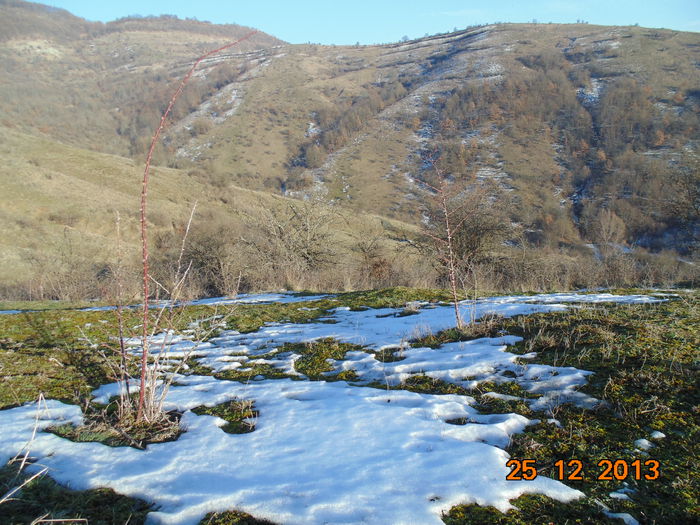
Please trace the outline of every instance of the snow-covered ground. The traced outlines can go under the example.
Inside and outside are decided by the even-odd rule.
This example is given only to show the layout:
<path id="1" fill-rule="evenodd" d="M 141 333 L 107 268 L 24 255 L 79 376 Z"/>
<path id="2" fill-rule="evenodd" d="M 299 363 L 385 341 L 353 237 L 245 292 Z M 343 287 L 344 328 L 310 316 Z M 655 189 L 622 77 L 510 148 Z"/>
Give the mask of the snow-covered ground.
<path id="1" fill-rule="evenodd" d="M 565 502 L 583 495 L 559 481 L 541 476 L 532 481 L 506 481 L 508 455 L 504 450 L 511 436 L 533 422 L 518 414 L 483 414 L 474 408 L 471 396 L 419 394 L 402 390 L 363 388 L 361 383 L 374 380 L 394 386 L 410 375 L 423 374 L 468 386 L 484 380 L 515 381 L 537 397 L 525 400 L 538 410 L 565 400 L 592 406 L 597 401 L 576 391 L 590 373 L 572 368 L 516 363 L 516 355 L 506 351 L 518 338 L 510 335 L 442 345 L 440 349 L 410 348 L 408 339 L 454 326 L 454 313 L 450 306 L 423 304 L 414 315 L 398 316 L 400 309 L 336 310 L 316 324 L 271 323 L 250 334 L 228 331 L 201 345 L 180 336 L 169 341 L 170 358 L 192 352 L 201 363 L 217 370 L 249 368 L 264 353 L 269 363 L 299 376 L 300 380 L 251 378 L 248 383 L 221 380 L 208 376 L 181 376 L 167 394 L 167 407 L 185 411 L 181 422 L 187 430 L 174 442 L 149 445 L 146 450 L 73 442 L 42 431 L 31 437 L 35 426 L 41 429 L 66 421 L 81 422 L 81 409 L 52 400 L 41 406 L 28 405 L 0 412 L 0 465 L 26 447 L 39 460 L 31 469 L 47 466 L 52 477 L 77 489 L 104 486 L 157 503 L 159 509 L 148 516 L 152 523 L 195 524 L 208 512 L 237 509 L 284 524 L 357 523 L 441 523 L 440 515 L 456 504 L 473 502 L 507 511 L 510 500 L 524 493 L 540 493 Z M 478 318 L 491 311 L 505 316 L 563 310 L 584 303 L 610 302 L 645 303 L 662 300 L 646 296 L 616 296 L 608 294 L 547 294 L 490 298 L 460 304 L 465 318 Z M 292 367 L 298 354 L 274 351 L 287 342 L 306 342 L 328 337 L 363 345 L 368 351 L 351 351 L 343 361 L 333 362 L 335 371 L 354 369 L 360 379 L 356 384 L 307 380 Z M 215 405 L 235 398 L 252 400 L 259 412 L 253 433 L 232 436 L 220 430 L 224 420 L 187 411 L 199 405 Z M 375 360 L 373 350 L 389 349 L 402 360 L 386 363 Z M 95 393 L 101 397 L 116 392 L 116 385 L 105 385 Z M 465 417 L 465 425 L 447 424 L 447 420 Z"/>

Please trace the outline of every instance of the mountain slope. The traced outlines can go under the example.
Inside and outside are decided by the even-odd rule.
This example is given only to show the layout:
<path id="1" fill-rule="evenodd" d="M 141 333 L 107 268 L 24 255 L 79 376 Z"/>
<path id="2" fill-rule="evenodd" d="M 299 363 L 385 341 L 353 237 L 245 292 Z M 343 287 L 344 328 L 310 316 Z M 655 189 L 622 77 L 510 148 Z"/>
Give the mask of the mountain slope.
<path id="1" fill-rule="evenodd" d="M 233 25 L 218 26 L 208 23 L 171 17 L 123 19 L 105 24 L 84 21 L 62 10 L 18 1 L 0 2 L 0 47 L 2 110 L 1 125 L 44 134 L 60 140 L 110 153 L 125 154 L 134 153 L 133 142 L 149 136 L 163 104 L 180 78 L 183 68 L 199 55 L 250 33 L 250 28 Z M 237 51 L 242 52 L 283 44 L 277 39 L 261 32 L 237 46 Z M 186 96 L 197 99 L 197 81 Z M 182 116 L 189 102 L 185 98 Z"/>
<path id="2" fill-rule="evenodd" d="M 243 188 L 299 199 L 315 195 L 353 214 L 366 212 L 419 226 L 424 201 L 431 198 L 422 182 L 440 174 L 467 187 L 490 184 L 499 191 L 506 214 L 518 235 L 510 240 L 511 245 L 585 250 L 584 245 L 670 249 L 687 257 L 697 249 L 699 231 L 697 194 L 700 133 L 700 35 L 635 27 L 540 24 L 505 24 L 479 27 L 390 45 L 352 46 L 289 45 L 262 33 L 201 65 L 174 110 L 155 158 L 156 164 L 171 167 L 177 195 L 190 195 L 186 187 L 200 188 L 205 202 Z M 87 22 L 61 10 L 15 0 L 0 2 L 0 125 L 18 146 L 4 149 L 5 177 L 13 186 L 12 163 L 22 164 L 39 200 L 51 201 L 57 189 L 42 170 L 32 166 L 23 142 L 48 141 L 62 173 L 84 171 L 81 158 L 89 151 L 102 153 L 99 163 L 113 163 L 118 171 L 142 162 L 153 128 L 177 83 L 197 55 L 247 34 L 248 29 L 169 17 L 124 19 L 106 24 Z M 97 196 L 100 176 L 88 172 L 63 195 L 65 207 L 82 208 L 81 192 Z M 19 219 L 9 193 L 2 205 L 10 223 Z M 55 224 L 71 228 L 70 216 L 53 215 Z M 57 143 L 65 144 L 83 152 L 75 156 Z M 42 159 L 44 169 L 54 169 L 54 160 Z M 15 257 L 24 260 L 36 244 Z M 99 211 L 100 225 L 110 223 Z M 40 224 L 45 220 L 25 209 Z"/>

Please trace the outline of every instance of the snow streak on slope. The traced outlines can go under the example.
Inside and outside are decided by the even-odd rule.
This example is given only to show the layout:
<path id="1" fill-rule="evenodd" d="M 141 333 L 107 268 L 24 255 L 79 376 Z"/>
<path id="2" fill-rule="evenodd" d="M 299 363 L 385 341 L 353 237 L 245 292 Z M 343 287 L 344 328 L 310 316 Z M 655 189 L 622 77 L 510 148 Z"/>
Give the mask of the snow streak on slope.
<path id="1" fill-rule="evenodd" d="M 254 433 L 230 436 L 222 431 L 223 419 L 185 412 L 182 422 L 187 430 L 177 441 L 151 445 L 145 450 L 114 448 L 95 443 L 76 443 L 40 431 L 29 448 L 55 479 L 78 489 L 103 486 L 157 503 L 159 510 L 149 515 L 152 523 L 195 524 L 208 512 L 236 508 L 284 524 L 349 523 L 441 523 L 440 514 L 456 504 L 474 502 L 507 510 L 511 500 L 524 493 L 540 493 L 567 502 L 583 494 L 545 476 L 532 481 L 506 481 L 508 454 L 503 450 L 512 434 L 523 430 L 530 421 L 519 414 L 481 414 L 471 406 L 475 400 L 469 396 L 420 394 L 405 391 L 363 388 L 342 382 L 275 380 L 260 380 L 245 384 L 202 376 L 185 376 L 168 392 L 167 407 L 187 410 L 204 404 L 215 405 L 235 398 L 252 399 L 259 413 Z M 409 375 L 421 372 L 462 383 L 465 376 L 499 377 L 501 370 L 512 370 L 531 392 L 576 393 L 573 387 L 584 382 L 586 373 L 575 369 L 513 364 L 515 356 L 504 351 L 518 338 L 506 336 L 444 345 L 439 349 L 404 349 L 404 361 L 374 364 L 369 352 L 353 352 L 336 367 L 352 366 L 367 380 L 382 372 L 392 384 Z M 337 308 L 332 317 L 336 324 L 271 324 L 252 334 L 227 333 L 197 349 L 203 363 L 217 365 L 219 358 L 235 352 L 247 360 L 289 341 L 305 341 L 327 336 L 362 343 L 372 348 L 397 347 L 411 334 L 428 328 L 434 331 L 453 325 L 449 306 L 425 307 L 413 316 L 394 317 L 398 310 L 388 309 L 353 312 Z M 478 317 L 489 310 L 508 315 L 564 309 L 567 302 L 652 302 L 647 296 L 573 295 L 555 294 L 529 297 L 501 297 L 461 305 Z M 28 405 L 0 412 L 0 462 L 5 462 L 30 440 L 37 415 L 36 407 Z M 48 409 L 39 411 L 39 428 L 81 419 L 80 408 L 49 400 Z M 171 346 L 174 354 L 193 342 L 180 339 Z M 468 423 L 458 426 L 446 421 L 464 417 Z M 115 392 L 114 386 L 105 386 L 99 393 Z"/>

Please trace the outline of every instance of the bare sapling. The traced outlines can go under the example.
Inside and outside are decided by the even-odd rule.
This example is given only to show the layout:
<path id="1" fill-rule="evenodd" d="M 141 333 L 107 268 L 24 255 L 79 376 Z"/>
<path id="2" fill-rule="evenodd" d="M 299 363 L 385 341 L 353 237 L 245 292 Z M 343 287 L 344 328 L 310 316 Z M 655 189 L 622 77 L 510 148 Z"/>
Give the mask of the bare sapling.
<path id="1" fill-rule="evenodd" d="M 152 157 L 161 134 L 166 125 L 167 119 L 175 103 L 197 67 L 203 60 L 224 50 L 228 49 L 253 36 L 258 31 L 251 31 L 242 38 L 213 50 L 199 57 L 193 64 L 181 81 L 175 92 L 172 96 L 166 109 L 154 134 L 146 157 L 142 185 L 140 212 L 140 222 L 142 257 L 142 276 L 143 300 L 141 340 L 142 346 L 140 369 L 140 385 L 137 415 L 137 421 L 148 421 L 154 414 L 153 406 L 146 408 L 147 398 L 151 398 L 152 393 L 147 393 L 147 385 L 149 346 L 149 304 L 150 290 L 149 257 L 146 214 L 149 177 Z"/>
<path id="2" fill-rule="evenodd" d="M 435 184 L 431 184 L 426 181 L 421 181 L 435 196 L 435 205 L 430 215 L 431 223 L 424 228 L 424 232 L 433 242 L 437 259 L 447 269 L 457 328 L 462 331 L 464 324 L 459 307 L 459 297 L 457 285 L 458 279 L 458 263 L 455 248 L 455 236 L 466 220 L 466 215 L 459 217 L 460 207 L 454 207 L 453 202 L 456 196 L 455 190 L 449 183 L 434 157 L 430 155 L 428 159 L 438 179 Z"/>
<path id="3" fill-rule="evenodd" d="M 157 352 L 151 352 L 151 362 L 148 366 L 145 374 L 141 371 L 145 380 L 143 418 L 146 422 L 154 423 L 164 416 L 163 404 L 168 391 L 174 379 L 187 359 L 196 348 L 194 344 L 174 365 L 164 362 L 169 361 L 168 349 L 171 345 L 178 321 L 178 312 L 174 307 L 179 304 L 183 297 L 183 292 L 191 266 L 190 262 L 183 268 L 183 257 L 187 240 L 196 208 L 196 202 L 191 211 L 182 240 L 176 267 L 174 282 L 169 289 L 149 275 L 150 280 L 170 299 L 166 302 L 161 304 L 156 314 L 149 340 L 155 337 L 160 330 L 162 335 Z M 165 366 L 171 369 L 168 374 L 163 374 Z M 140 420 L 137 414 L 137 422 Z"/>
<path id="4" fill-rule="evenodd" d="M 428 155 L 427 162 L 432 168 L 433 179 L 420 181 L 432 195 L 425 207 L 426 216 L 423 232 L 429 242 L 425 243 L 447 276 L 455 312 L 457 328 L 462 330 L 466 327 L 458 306 L 460 289 L 465 295 L 471 295 L 469 324 L 473 325 L 476 319 L 476 305 L 480 273 L 484 267 L 496 264 L 499 259 L 498 251 L 502 249 L 503 243 L 513 232 L 513 228 L 504 211 L 508 208 L 508 200 L 495 183 L 475 181 L 468 184 L 456 180 L 440 166 L 433 155 Z"/>

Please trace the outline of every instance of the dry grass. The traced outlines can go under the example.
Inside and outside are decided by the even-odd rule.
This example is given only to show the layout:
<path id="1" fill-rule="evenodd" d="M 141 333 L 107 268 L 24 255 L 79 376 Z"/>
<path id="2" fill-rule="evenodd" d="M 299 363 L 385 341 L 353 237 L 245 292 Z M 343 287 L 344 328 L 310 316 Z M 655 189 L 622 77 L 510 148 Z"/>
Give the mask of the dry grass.
<path id="1" fill-rule="evenodd" d="M 138 197 L 139 169 L 128 159 L 82 150 L 45 139 L 38 139 L 0 127 L 0 138 L 4 148 L 12 149 L 14 156 L 9 162 L 0 164 L 0 179 L 4 192 L 0 214 L 6 221 L 1 234 L 0 281 L 6 284 L 23 280 L 47 271 L 49 260 L 53 269 L 62 263 L 71 268 L 80 267 L 83 280 L 99 269 L 98 265 L 112 260 L 116 241 L 115 212 L 119 212 L 125 253 L 136 253 L 138 224 L 134 204 Z M 153 175 L 149 218 L 155 235 L 173 234 L 185 224 L 194 201 L 198 201 L 200 211 L 194 223 L 225 224 L 228 231 L 240 230 L 244 222 L 244 214 L 255 216 L 263 209 L 285 209 L 289 199 L 238 187 L 214 188 L 188 176 L 186 171 L 157 167 Z M 333 244 L 346 247 L 355 242 L 354 233 L 375 227 L 381 222 L 377 216 L 336 215 Z M 396 221 L 389 221 L 396 228 L 406 228 Z"/>

